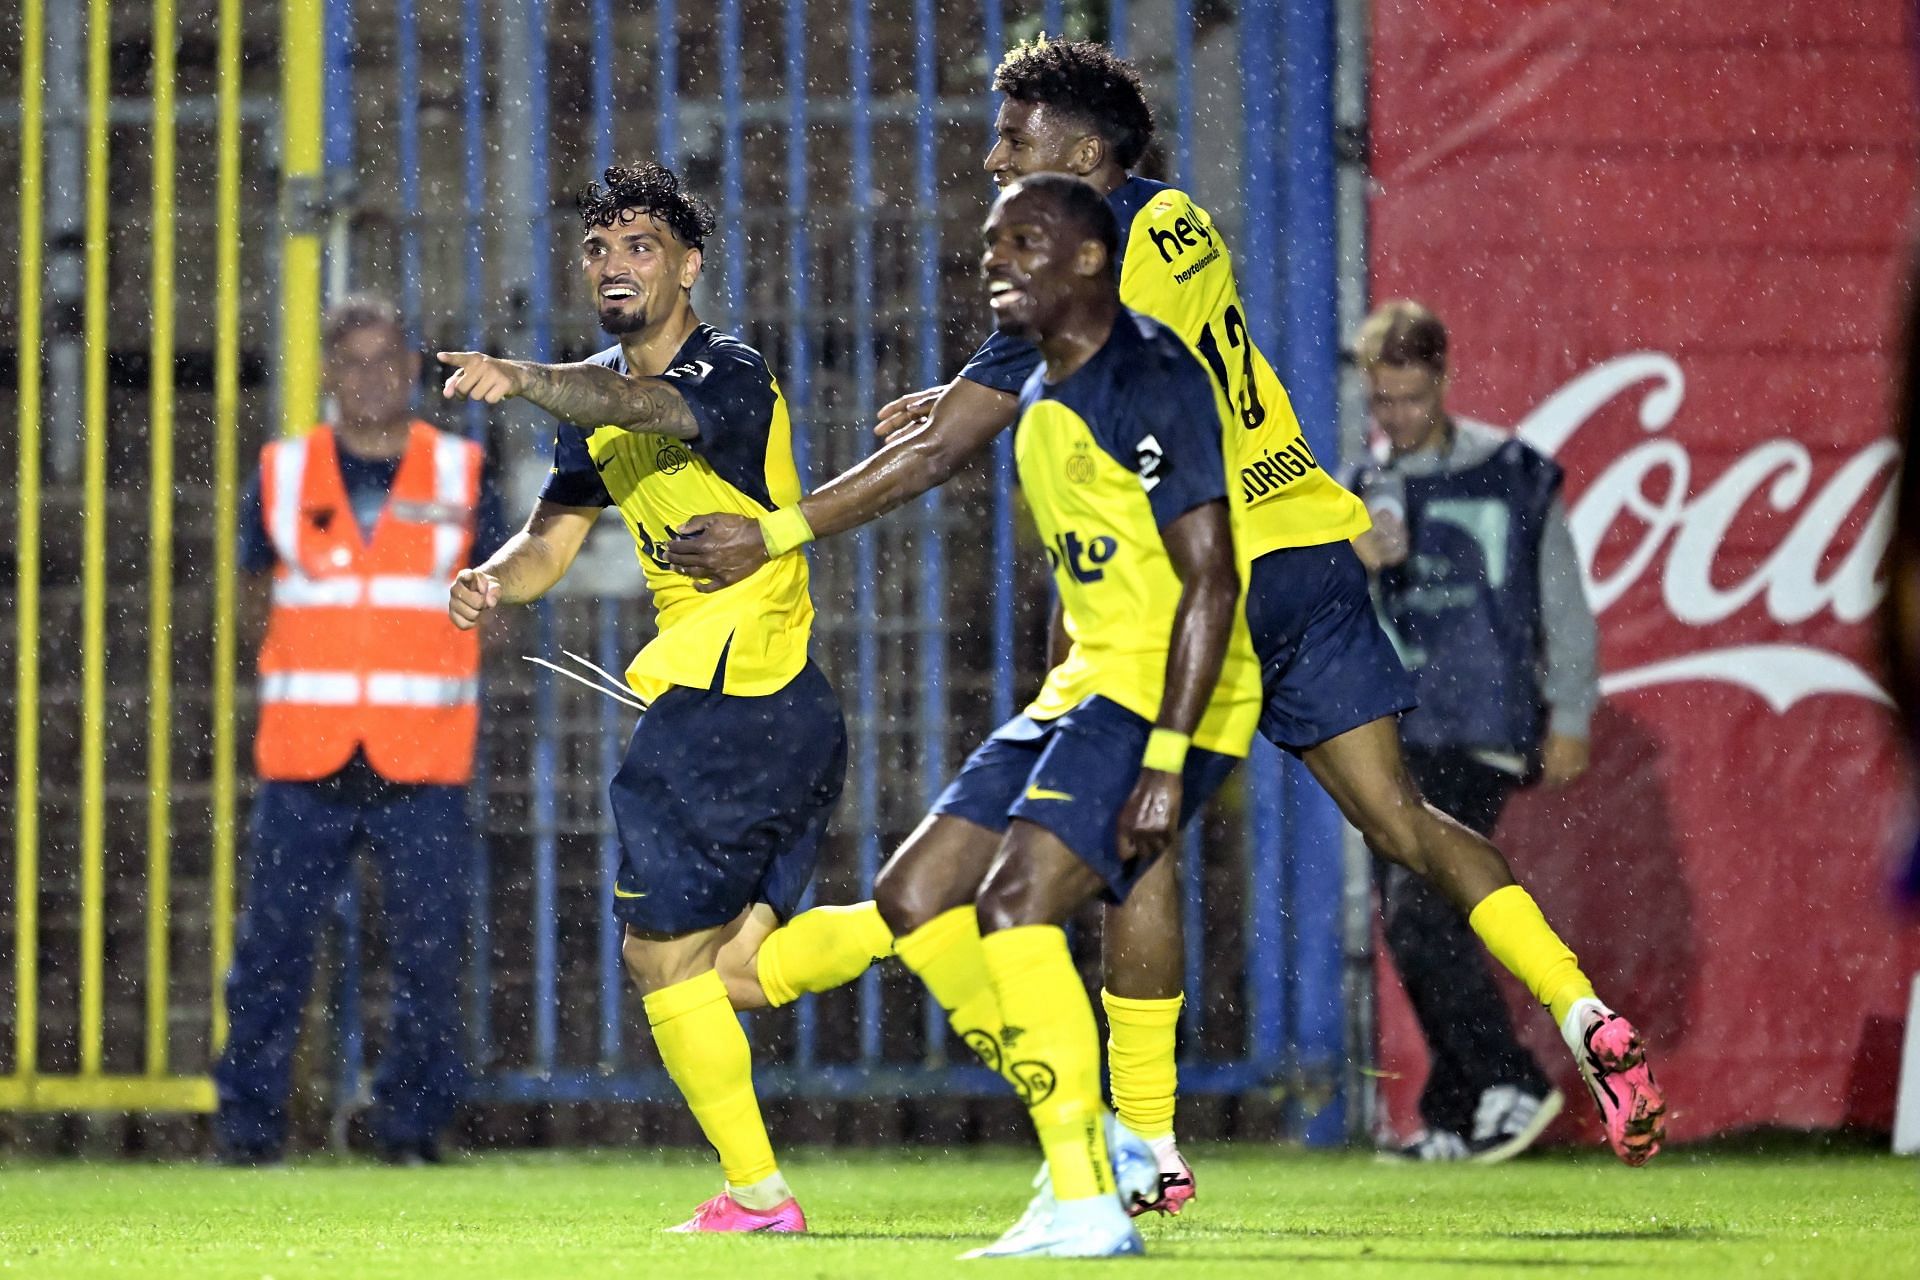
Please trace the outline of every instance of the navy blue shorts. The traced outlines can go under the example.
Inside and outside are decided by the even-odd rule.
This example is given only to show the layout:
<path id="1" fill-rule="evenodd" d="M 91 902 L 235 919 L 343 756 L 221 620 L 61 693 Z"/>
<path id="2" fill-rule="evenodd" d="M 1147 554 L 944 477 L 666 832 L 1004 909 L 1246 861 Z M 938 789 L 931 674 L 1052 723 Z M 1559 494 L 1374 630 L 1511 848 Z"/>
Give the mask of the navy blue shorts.
<path id="1" fill-rule="evenodd" d="M 657 698 L 642 717 L 608 793 L 623 854 L 614 887 L 616 917 L 639 932 L 675 936 L 726 924 L 752 903 L 765 902 L 785 920 L 793 915 L 812 876 L 823 837 L 845 782 L 847 734 L 836 695 L 823 674 L 810 662 L 784 688 L 770 695 L 751 697 L 675 686 Z"/>
<path id="2" fill-rule="evenodd" d="M 1413 709 L 1418 702 L 1414 683 L 1377 618 L 1369 593 L 1367 572 L 1348 542 L 1271 551 L 1254 561 L 1245 609 L 1254 647 L 1261 662 L 1265 701 L 1259 731 L 1277 746 L 1296 754 L 1372 721 Z"/>
<path id="3" fill-rule="evenodd" d="M 1094 696 L 1054 721 L 1036 721 L 1022 714 L 1005 724 L 974 752 L 936 802 L 932 812 L 956 816 L 996 832 L 1004 832 L 1013 817 L 1032 822 L 1056 835 L 1104 881 L 1107 900 L 1121 902 L 1153 860 L 1121 861 L 1117 844 L 1118 818 L 1140 775 L 1142 755 L 1151 729 L 1149 722 L 1109 699 Z M 1190 750 L 1183 773 L 1181 826 L 1211 798 L 1239 760 L 1197 748 Z"/>

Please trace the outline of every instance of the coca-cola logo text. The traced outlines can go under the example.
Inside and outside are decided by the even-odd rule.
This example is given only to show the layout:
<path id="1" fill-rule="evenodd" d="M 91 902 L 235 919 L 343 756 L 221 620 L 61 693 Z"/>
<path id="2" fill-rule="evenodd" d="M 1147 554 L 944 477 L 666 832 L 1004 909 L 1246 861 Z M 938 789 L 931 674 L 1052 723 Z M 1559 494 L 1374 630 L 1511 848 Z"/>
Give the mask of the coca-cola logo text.
<path id="1" fill-rule="evenodd" d="M 1684 443 L 1666 435 L 1684 400 L 1685 378 L 1677 361 L 1663 353 L 1643 352 L 1617 357 L 1580 375 L 1532 411 L 1516 432 L 1544 454 L 1555 455 L 1601 408 L 1633 387 L 1646 386 L 1638 406 L 1639 424 L 1650 438 L 1617 456 L 1584 490 L 1568 512 L 1595 614 L 1603 614 L 1649 573 L 1658 573 L 1663 605 L 1676 621 L 1694 629 L 1714 626 L 1758 601 L 1781 626 L 1803 623 L 1825 612 L 1845 623 L 1868 619 L 1886 593 L 1883 561 L 1894 518 L 1891 478 L 1899 452 L 1891 439 L 1874 440 L 1854 454 L 1811 496 L 1813 461 L 1805 445 L 1786 437 L 1763 441 L 1694 493 L 1692 459 Z M 1785 642 L 1715 646 L 1711 642 L 1682 654 L 1603 675 L 1602 691 L 1611 693 L 1684 681 L 1719 681 L 1747 687 L 1782 713 L 1809 696 L 1831 693 L 1889 702 L 1885 692 L 1853 659 L 1819 648 Z M 1717 559 L 1735 521 L 1759 502 L 1793 519 L 1787 533 L 1758 566 L 1730 582 Z M 1596 550 L 1616 527 L 1637 530 L 1631 550 L 1602 577 L 1595 577 Z M 1872 504 L 1865 528 L 1825 576 L 1820 573 L 1848 520 L 1866 503 Z"/>

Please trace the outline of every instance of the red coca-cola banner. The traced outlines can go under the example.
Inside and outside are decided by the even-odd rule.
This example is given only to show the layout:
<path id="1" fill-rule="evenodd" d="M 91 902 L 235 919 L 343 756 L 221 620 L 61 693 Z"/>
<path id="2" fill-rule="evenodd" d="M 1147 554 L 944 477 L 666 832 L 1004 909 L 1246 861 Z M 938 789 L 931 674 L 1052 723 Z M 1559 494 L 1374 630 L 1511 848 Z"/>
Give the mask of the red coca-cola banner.
<path id="1" fill-rule="evenodd" d="M 1452 327 L 1454 411 L 1514 428 L 1566 466 L 1569 510 L 1600 625 L 1604 695 L 1590 776 L 1566 792 L 1524 794 L 1502 823 L 1502 845 L 1607 998 L 1649 1034 L 1679 1140 L 1750 1126 L 1889 1125 L 1902 1012 L 1920 951 L 1889 903 L 1890 851 L 1912 806 L 1873 649 L 1896 448 L 1887 436 L 1892 350 L 1913 210 L 1916 126 L 1911 0 L 1561 2 L 1378 0 L 1373 65 L 1373 296 L 1422 299 Z M 1383 982 L 1383 1048 L 1390 1117 L 1411 1133 L 1425 1056 L 1402 995 Z M 1567 1090 L 1579 1087 L 1551 1025 L 1515 990 L 1515 1008 L 1529 1042 Z M 1592 1137 L 1591 1107 L 1578 1095 L 1569 1114 Z"/>

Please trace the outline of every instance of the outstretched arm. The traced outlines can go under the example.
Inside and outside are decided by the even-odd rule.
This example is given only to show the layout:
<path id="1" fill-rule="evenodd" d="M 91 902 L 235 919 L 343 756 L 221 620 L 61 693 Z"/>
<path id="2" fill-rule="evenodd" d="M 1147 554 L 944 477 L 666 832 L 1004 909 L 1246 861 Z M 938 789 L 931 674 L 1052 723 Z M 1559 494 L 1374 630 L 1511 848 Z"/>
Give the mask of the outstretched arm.
<path id="1" fill-rule="evenodd" d="M 830 536 L 863 525 L 945 482 L 1013 420 L 1018 398 L 968 380 L 956 379 L 943 393 L 926 423 L 893 438 L 882 448 L 808 495 L 798 505 L 757 521 L 726 515 L 697 516 L 681 524 L 678 535 L 667 545 L 667 559 L 674 568 L 695 580 L 703 590 L 716 590 L 744 579 L 771 559 L 818 537 Z"/>
<path id="2" fill-rule="evenodd" d="M 474 352 L 439 352 L 437 358 L 454 369 L 443 386 L 443 398 L 476 400 L 492 404 L 511 397 L 520 397 L 565 421 L 584 427 L 612 426 L 632 431 L 653 432 L 691 441 L 699 436 L 699 425 L 679 390 L 664 379 L 626 375 L 606 366 L 589 363 L 551 364 L 505 359 Z"/>

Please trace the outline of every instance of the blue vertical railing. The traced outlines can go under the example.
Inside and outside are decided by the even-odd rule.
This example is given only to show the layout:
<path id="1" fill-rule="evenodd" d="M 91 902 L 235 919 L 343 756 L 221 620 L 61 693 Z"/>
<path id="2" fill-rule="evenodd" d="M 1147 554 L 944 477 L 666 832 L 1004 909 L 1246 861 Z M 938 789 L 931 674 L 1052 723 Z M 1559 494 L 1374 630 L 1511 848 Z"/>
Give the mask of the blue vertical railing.
<path id="1" fill-rule="evenodd" d="M 783 85 L 787 132 L 785 141 L 787 285 L 785 300 L 786 371 L 782 386 L 788 404 L 795 465 L 803 490 L 808 486 L 811 455 L 813 347 L 807 282 L 813 262 L 808 224 L 809 174 L 806 0 L 787 0 L 783 26 Z M 812 1069 L 817 1054 L 817 1010 L 813 1001 L 805 999 L 795 1009 L 795 1059 L 801 1071 Z M 862 1025 L 869 991 L 862 986 Z"/>
<path id="2" fill-rule="evenodd" d="M 747 323 L 745 266 L 749 236 L 744 222 L 743 135 L 741 70 L 742 38 L 742 0 L 721 0 L 719 9 L 720 29 L 721 93 L 723 121 L 721 216 L 725 249 L 724 273 L 730 329 L 743 332 Z"/>
<path id="3" fill-rule="evenodd" d="M 1014 515 L 1014 476 L 1013 431 L 1006 431 L 994 441 L 992 457 L 993 504 L 992 509 L 994 557 L 1004 583 L 1012 583 L 1018 571 Z M 1014 591 L 1001 589 L 993 594 L 991 622 L 991 720 L 997 726 L 1013 716 L 1016 673 Z M 992 75 L 1007 45 L 1001 0 L 985 0 L 985 60 L 990 91 Z M 987 146 L 993 145 L 990 128 Z M 989 111 L 995 110 L 989 95 Z"/>
<path id="4" fill-rule="evenodd" d="M 398 178 L 400 186 L 399 259 L 401 286 L 401 309 L 406 323 L 409 342 L 417 347 L 422 336 L 422 247 L 421 236 L 418 35 L 415 0 L 394 0 L 394 25 Z"/>
<path id="5" fill-rule="evenodd" d="M 482 255 L 472 249 L 483 242 L 486 168 L 484 29 L 481 23 L 481 0 L 464 0 L 461 45 L 462 73 L 461 115 L 463 213 L 459 225 L 469 251 L 463 254 L 462 304 L 466 319 L 463 340 L 467 350 L 484 350 L 486 338 Z M 469 998 L 468 1031 L 470 1060 L 476 1069 L 484 1069 L 493 1059 L 492 1026 L 491 901 L 492 867 L 484 814 L 490 774 L 484 744 L 475 775 L 476 838 L 473 844 L 468 901 L 469 914 L 468 963 Z M 469 400 L 465 412 L 466 433 L 471 439 L 484 440 L 486 428 L 485 406 Z"/>
<path id="6" fill-rule="evenodd" d="M 678 123 L 679 100 L 678 95 L 678 35 L 677 0 L 656 0 L 655 8 L 657 41 L 655 70 L 656 120 L 656 152 L 662 164 L 672 167 L 679 150 Z"/>
<path id="7" fill-rule="evenodd" d="M 618 839 L 610 814 L 601 809 L 596 844 L 600 877 L 595 893 L 598 918 L 596 962 L 599 1012 L 599 1066 L 609 1072 L 618 1070 L 622 1061 L 623 980 L 621 953 L 622 929 L 614 914 L 614 885 L 621 857 Z M 596 182 L 612 164 L 614 123 L 614 58 L 593 58 L 590 90 L 592 127 L 592 172 Z M 620 651 L 620 600 L 605 594 L 595 600 L 595 662 L 605 670 L 619 672 L 626 662 Z M 600 781 L 610 781 L 620 762 L 624 714 L 619 702 L 602 698 L 599 708 L 599 730 L 596 757 Z M 613 29 L 613 0 L 592 0 L 591 19 L 596 32 L 610 33 Z"/>
<path id="8" fill-rule="evenodd" d="M 940 226 L 937 196 L 935 110 L 937 91 L 935 60 L 938 36 L 934 0 L 914 0 L 914 88 L 918 100 L 914 120 L 915 186 L 915 266 L 917 289 L 917 386 L 926 388 L 937 383 L 941 375 L 940 312 L 938 283 Z M 947 613 L 947 579 L 940 490 L 936 489 L 919 500 L 917 515 L 921 564 L 916 628 L 919 687 L 916 728 L 920 741 L 920 789 L 923 804 L 930 809 L 947 781 L 946 617 Z M 929 1045 L 945 1046 L 946 1017 L 936 1001 L 923 1003 L 924 1028 Z"/>
<path id="9" fill-rule="evenodd" d="M 1282 848 L 1291 819 L 1293 794 L 1276 749 L 1257 739 L 1246 765 L 1245 783 L 1250 820 L 1245 828 L 1248 870 L 1248 1053 L 1254 1060 L 1284 1066 L 1291 973 L 1287 951 Z M 1289 234 L 1279 160 L 1272 150 L 1278 131 L 1281 85 L 1272 75 L 1269 60 L 1243 59 L 1241 80 L 1244 131 L 1241 199 L 1243 218 L 1238 274 L 1241 295 L 1254 339 L 1269 351 L 1282 320 L 1280 290 L 1283 245 Z M 1278 7 L 1274 0 L 1244 0 L 1239 14 L 1242 47 L 1275 48 L 1280 37 Z"/>
<path id="10" fill-rule="evenodd" d="M 1283 241 L 1286 266 L 1282 299 L 1280 367 L 1310 447 L 1321 459 L 1337 458 L 1338 382 L 1338 275 L 1333 110 L 1334 0 L 1261 0 L 1279 9 L 1277 41 L 1264 47 L 1279 49 L 1284 87 L 1278 130 L 1267 145 L 1281 158 L 1288 233 Z M 1288 856 L 1292 882 L 1288 898 L 1294 994 L 1289 1038 L 1296 1061 L 1296 1075 L 1319 1090 L 1336 1088 L 1345 1050 L 1341 995 L 1340 921 L 1343 893 L 1343 823 L 1336 807 L 1297 761 L 1290 761 L 1293 798 Z M 1298 1116 L 1308 1143 L 1337 1144 L 1345 1139 L 1344 1099 L 1330 1093 L 1328 1103 Z"/>
<path id="11" fill-rule="evenodd" d="M 344 1108 L 357 1100 L 366 1053 L 362 990 L 362 907 L 357 871 L 350 867 L 336 904 L 341 963 L 335 980 L 337 999 L 336 1121 L 344 1120 Z M 354 17 L 352 0 L 329 0 L 322 20 L 324 57 L 323 78 L 324 126 L 323 151 L 326 181 L 330 197 L 346 191 L 345 180 L 355 172 L 355 142 L 353 49 Z M 352 281 L 351 261 L 330 260 L 325 276 L 330 281 Z M 340 253 L 345 246 L 335 239 L 328 246 L 329 255 Z M 329 295 L 328 304 L 339 300 Z"/>
<path id="12" fill-rule="evenodd" d="M 559 701 L 555 678 L 544 667 L 535 676 L 534 709 L 536 732 L 534 756 L 532 937 L 533 941 L 533 1067 L 538 1074 L 550 1075 L 558 1063 L 558 823 L 556 777 L 559 767 Z M 527 31 L 525 77 L 529 136 L 520 143 L 527 147 L 530 207 L 516 212 L 530 227 L 532 252 L 527 266 L 527 331 L 529 351 L 536 360 L 548 358 L 552 349 L 550 183 L 548 139 L 548 63 L 546 39 L 546 0 L 525 0 Z M 538 647 L 542 654 L 554 654 L 557 625 L 552 604 L 544 599 L 536 606 Z"/>
<path id="13" fill-rule="evenodd" d="M 851 201 L 853 209 L 852 280 L 854 400 L 856 431 L 871 420 L 875 402 L 874 312 L 865 302 L 874 296 L 874 239 L 870 17 L 870 0 L 851 0 L 850 43 L 850 91 Z M 877 613 L 874 598 L 878 579 L 874 530 L 864 526 L 855 533 L 857 719 L 853 779 L 856 801 L 858 873 L 863 891 L 870 893 L 880 862 L 878 738 L 882 728 L 879 710 Z M 880 1051 L 878 973 L 870 969 L 860 980 L 860 1050 L 863 1061 L 877 1059 Z"/>

